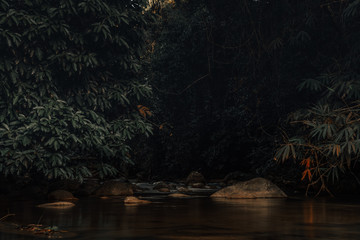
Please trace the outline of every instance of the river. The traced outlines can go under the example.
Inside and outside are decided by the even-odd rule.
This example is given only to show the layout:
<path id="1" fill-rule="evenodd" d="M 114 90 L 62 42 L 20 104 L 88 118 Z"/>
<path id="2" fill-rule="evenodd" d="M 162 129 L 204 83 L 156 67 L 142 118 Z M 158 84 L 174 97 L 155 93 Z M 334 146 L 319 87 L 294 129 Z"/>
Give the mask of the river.
<path id="1" fill-rule="evenodd" d="M 71 239 L 78 240 L 102 240 L 181 239 L 238 240 L 246 239 L 253 240 L 261 239 L 274 240 L 330 239 L 345 240 L 360 239 L 360 201 L 319 200 L 293 199 L 271 199 L 217 200 L 204 197 L 184 199 L 152 198 L 152 204 L 137 206 L 125 206 L 120 198 L 101 199 L 97 198 L 88 198 L 79 200 L 74 208 L 58 210 L 36 208 L 38 202 L 24 201 L 0 202 L 1 214 L 5 215 L 8 212 L 16 214 L 11 220 L 21 224 L 36 223 L 57 226 L 61 229 L 77 234 Z M 0 233 L 0 240 L 22 240 L 39 239 L 34 237 L 4 233 Z"/>

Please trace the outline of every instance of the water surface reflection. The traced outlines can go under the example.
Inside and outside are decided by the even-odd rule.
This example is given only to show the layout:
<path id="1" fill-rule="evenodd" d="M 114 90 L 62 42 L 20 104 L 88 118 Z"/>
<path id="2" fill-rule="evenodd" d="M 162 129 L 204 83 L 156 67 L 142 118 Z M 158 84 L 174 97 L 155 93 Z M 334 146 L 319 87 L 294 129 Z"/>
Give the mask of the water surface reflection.
<path id="1" fill-rule="evenodd" d="M 345 202 L 333 202 L 317 200 L 260 199 L 231 200 L 202 198 L 188 199 L 160 199 L 149 205 L 137 206 L 124 206 L 121 198 L 107 199 L 88 198 L 80 200 L 74 208 L 62 210 L 53 210 L 36 208 L 34 202 L 4 202 L 0 204 L 1 210 L 0 214 L 5 215 L 8 210 L 16 214 L 15 221 L 23 224 L 40 222 L 45 225 L 54 225 L 77 234 L 76 240 L 82 240 L 163 239 L 207 239 L 211 240 L 220 239 L 305 239 L 360 239 L 360 205 L 355 202 L 351 203 Z M 30 237 L 0 233 L 0 240 L 22 240 L 35 239 Z"/>

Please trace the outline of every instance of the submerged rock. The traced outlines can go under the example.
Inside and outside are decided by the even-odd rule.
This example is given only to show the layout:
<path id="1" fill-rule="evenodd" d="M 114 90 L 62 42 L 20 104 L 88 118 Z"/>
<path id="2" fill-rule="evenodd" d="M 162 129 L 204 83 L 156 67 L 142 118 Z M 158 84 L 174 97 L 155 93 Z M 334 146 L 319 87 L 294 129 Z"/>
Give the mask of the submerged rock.
<path id="1" fill-rule="evenodd" d="M 236 184 L 222 189 L 218 191 L 211 195 L 211 197 L 218 198 L 284 198 L 288 196 L 278 187 L 270 181 L 266 179 L 262 178 L 255 178 L 248 181 L 240 182 Z"/>
<path id="2" fill-rule="evenodd" d="M 190 195 L 179 193 L 172 193 L 174 194 L 169 194 L 168 197 L 177 198 L 185 198 L 190 197 Z"/>
<path id="3" fill-rule="evenodd" d="M 124 196 L 133 195 L 133 188 L 131 184 L 123 182 L 113 181 L 108 181 L 110 182 L 105 182 L 99 189 L 95 191 L 95 195 L 100 196 Z"/>
<path id="4" fill-rule="evenodd" d="M 132 196 L 128 196 L 124 199 L 124 203 L 127 204 L 147 204 L 151 203 L 150 201 L 137 198 L 137 197 Z"/>
<path id="5" fill-rule="evenodd" d="M 62 202 L 64 201 L 60 202 L 48 203 L 37 205 L 37 207 L 46 208 L 51 208 L 60 209 L 74 207 L 75 205 L 74 203 L 70 202 Z"/>

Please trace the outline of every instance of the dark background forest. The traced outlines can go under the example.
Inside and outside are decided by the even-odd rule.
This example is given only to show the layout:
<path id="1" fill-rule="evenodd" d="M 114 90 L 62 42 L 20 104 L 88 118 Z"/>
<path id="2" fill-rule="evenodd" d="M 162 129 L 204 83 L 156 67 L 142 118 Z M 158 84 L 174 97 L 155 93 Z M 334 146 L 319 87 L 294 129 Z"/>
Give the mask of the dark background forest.
<path id="1" fill-rule="evenodd" d="M 201 172 L 208 178 L 222 178 L 233 171 L 244 177 L 261 176 L 292 188 L 309 184 L 315 188 L 330 192 L 344 190 L 352 191 L 359 188 L 360 123 L 359 106 L 360 90 L 360 0 L 354 0 L 227 0 L 127 1 L 105 0 L 18 1 L 0 0 L 0 171 L 3 179 L 28 177 L 32 182 L 41 179 L 74 179 L 81 181 L 88 177 L 111 178 L 121 176 L 148 179 L 181 179 L 194 169 Z"/>

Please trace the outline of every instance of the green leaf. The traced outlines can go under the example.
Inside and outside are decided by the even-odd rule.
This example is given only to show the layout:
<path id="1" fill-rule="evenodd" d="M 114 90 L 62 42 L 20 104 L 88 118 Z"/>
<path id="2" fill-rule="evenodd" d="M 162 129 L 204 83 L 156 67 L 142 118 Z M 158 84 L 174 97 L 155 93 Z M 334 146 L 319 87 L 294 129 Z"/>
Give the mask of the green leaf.
<path id="1" fill-rule="evenodd" d="M 27 146 L 31 143 L 31 139 L 26 136 L 24 136 L 22 140 L 22 142 L 23 146 Z"/>

